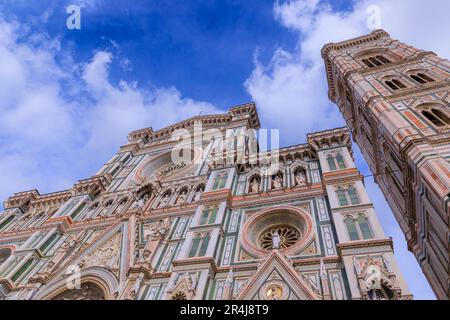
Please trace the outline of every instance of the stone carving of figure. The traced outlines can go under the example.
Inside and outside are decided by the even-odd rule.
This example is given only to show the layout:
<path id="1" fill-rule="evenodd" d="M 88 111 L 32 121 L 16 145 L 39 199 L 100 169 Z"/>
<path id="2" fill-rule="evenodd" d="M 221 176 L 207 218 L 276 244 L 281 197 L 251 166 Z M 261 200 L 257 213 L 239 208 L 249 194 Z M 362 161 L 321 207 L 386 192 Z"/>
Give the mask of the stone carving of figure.
<path id="1" fill-rule="evenodd" d="M 111 200 L 107 201 L 104 205 L 104 206 L 101 210 L 100 214 L 98 215 L 101 217 L 106 217 L 111 206 L 113 202 L 111 201 L 113 200 Z"/>
<path id="2" fill-rule="evenodd" d="M 185 189 L 183 189 L 180 193 L 177 199 L 177 204 L 181 204 L 185 203 L 187 195 L 187 190 Z"/>
<path id="3" fill-rule="evenodd" d="M 148 249 L 144 249 L 141 255 L 140 254 L 139 262 L 144 263 L 144 262 L 151 263 L 151 254 L 152 252 Z"/>
<path id="4" fill-rule="evenodd" d="M 272 234 L 272 249 L 277 250 L 275 249 L 280 249 L 281 239 L 279 233 L 278 235 L 278 231 L 274 231 Z"/>
<path id="5" fill-rule="evenodd" d="M 282 189 L 283 185 L 282 177 L 280 175 L 276 175 L 273 181 L 273 188 L 277 190 Z"/>
<path id="6" fill-rule="evenodd" d="M 156 240 L 163 239 L 169 229 L 171 224 L 169 217 L 165 219 L 160 221 L 151 227 L 151 228 L 148 235 L 148 240 Z"/>
<path id="7" fill-rule="evenodd" d="M 165 193 L 160 202 L 159 207 L 163 207 L 167 206 L 170 196 L 170 193 Z"/>
<path id="8" fill-rule="evenodd" d="M 119 204 L 116 208 L 114 213 L 116 214 L 121 212 L 125 205 L 128 201 L 128 198 L 122 198 L 119 203 Z"/>
<path id="9" fill-rule="evenodd" d="M 258 193 L 260 188 L 260 184 L 258 178 L 257 179 L 256 177 L 252 179 L 250 186 L 250 192 L 253 193 Z"/>
<path id="10" fill-rule="evenodd" d="M 271 300 L 278 300 L 281 298 L 282 294 L 282 292 L 280 288 L 276 286 L 272 286 L 270 287 L 269 288 L 267 294 L 268 299 Z"/>
<path id="11" fill-rule="evenodd" d="M 146 192 L 137 199 L 133 205 L 133 209 L 138 208 L 143 208 L 149 199 L 150 197 L 150 192 Z"/>
<path id="12" fill-rule="evenodd" d="M 307 185 L 306 184 L 306 180 L 305 176 L 301 170 L 298 170 L 295 177 L 296 185 L 301 186 Z"/>
<path id="13" fill-rule="evenodd" d="M 118 233 L 104 243 L 101 247 L 92 252 L 83 258 L 79 264 L 81 268 L 92 266 L 102 266 L 107 269 L 112 270 L 116 264 L 119 258 L 118 253 L 120 250 L 121 235 Z"/>
<path id="14" fill-rule="evenodd" d="M 201 188 L 198 188 L 195 193 L 195 194 L 194 198 L 196 202 L 197 201 L 199 200 L 201 195 L 203 191 Z"/>

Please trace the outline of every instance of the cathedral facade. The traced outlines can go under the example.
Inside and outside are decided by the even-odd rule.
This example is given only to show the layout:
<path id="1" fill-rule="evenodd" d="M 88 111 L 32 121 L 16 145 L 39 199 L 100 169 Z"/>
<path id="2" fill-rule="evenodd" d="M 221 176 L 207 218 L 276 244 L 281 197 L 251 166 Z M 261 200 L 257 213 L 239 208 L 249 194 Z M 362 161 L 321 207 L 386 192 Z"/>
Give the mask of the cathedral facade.
<path id="1" fill-rule="evenodd" d="M 259 153 L 258 142 L 252 134 L 260 125 L 255 105 L 247 104 L 231 108 L 226 114 L 195 117 L 156 131 L 150 128 L 130 132 L 128 141 L 96 175 L 77 182 L 68 190 L 43 195 L 35 190 L 16 193 L 4 202 L 4 211 L 0 216 L 0 299 L 20 299 L 27 300 L 60 299 L 213 300 L 315 300 L 412 299 L 411 294 L 394 257 L 392 239 L 384 234 L 364 185 L 362 176 L 354 164 L 349 131 L 343 128 L 308 134 L 307 143 Z M 202 150 L 188 155 L 191 161 L 173 162 L 174 145 L 181 143 L 173 135 L 179 130 L 199 141 L 194 148 Z M 271 172 L 265 159 L 275 159 L 277 164 Z M 215 130 L 215 136 L 205 139 L 205 130 Z M 195 132 L 195 125 L 202 125 L 203 133 Z M 234 146 L 222 153 L 224 144 Z"/>
<path id="2" fill-rule="evenodd" d="M 406 237 L 409 250 L 413 252 L 437 297 L 441 299 L 450 299 L 450 267 L 449 263 L 450 223 L 449 219 L 450 205 L 450 95 L 450 62 L 437 56 L 432 52 L 420 50 L 391 38 L 384 30 L 377 30 L 368 35 L 342 42 L 328 44 L 321 50 L 325 62 L 329 88 L 329 98 L 337 104 L 346 121 L 354 140 L 359 146 Z"/>

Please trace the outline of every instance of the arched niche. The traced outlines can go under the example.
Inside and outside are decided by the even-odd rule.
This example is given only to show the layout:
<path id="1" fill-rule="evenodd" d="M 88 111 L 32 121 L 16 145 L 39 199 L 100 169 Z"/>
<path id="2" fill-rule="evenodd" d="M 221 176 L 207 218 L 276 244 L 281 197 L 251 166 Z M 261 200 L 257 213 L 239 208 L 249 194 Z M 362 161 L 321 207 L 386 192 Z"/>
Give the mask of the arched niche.
<path id="1" fill-rule="evenodd" d="M 75 288 L 70 290 L 64 291 L 51 298 L 51 300 L 106 300 L 106 294 L 100 286 L 93 282 L 85 282 L 80 285 L 79 288 Z"/>
<path id="2" fill-rule="evenodd" d="M 68 276 L 74 277 L 76 274 L 68 275 L 63 273 L 56 277 L 38 291 L 33 300 L 114 300 L 115 298 L 114 294 L 118 287 L 118 279 L 113 273 L 103 268 L 97 267 L 90 267 L 80 271 L 80 284 L 78 288 L 68 288 L 67 283 L 69 282 L 74 284 L 74 282 L 68 281 Z"/>

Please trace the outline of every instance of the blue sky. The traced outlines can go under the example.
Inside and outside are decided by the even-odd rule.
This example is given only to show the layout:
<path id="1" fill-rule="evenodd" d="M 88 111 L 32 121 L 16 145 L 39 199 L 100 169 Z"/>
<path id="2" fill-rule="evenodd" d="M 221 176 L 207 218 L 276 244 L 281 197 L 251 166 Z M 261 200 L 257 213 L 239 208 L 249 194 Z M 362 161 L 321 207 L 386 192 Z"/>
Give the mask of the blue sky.
<path id="1" fill-rule="evenodd" d="M 37 188 L 43 193 L 68 188 L 79 179 L 91 176 L 126 142 L 126 135 L 131 130 L 151 126 L 156 129 L 194 115 L 221 112 L 234 105 L 256 101 L 263 128 L 281 128 L 282 145 L 303 143 L 307 133 L 345 125 L 337 109 L 327 98 L 325 73 L 319 50 L 325 43 L 351 38 L 371 31 L 367 24 L 369 5 L 376 5 L 380 10 L 380 25 L 398 39 L 421 48 L 434 51 L 444 57 L 450 57 L 450 48 L 437 30 L 450 30 L 446 12 L 450 11 L 450 2 L 443 0 L 429 0 L 426 7 L 418 0 L 388 0 L 334 1 L 304 0 L 154 1 L 84 0 L 52 1 L 2 0 L 0 4 L 0 128 L 0 198 L 4 199 L 15 192 Z M 433 295 L 412 255 L 407 252 L 403 236 L 373 179 L 367 177 L 366 184 L 386 234 L 393 237 L 400 266 L 416 298 L 431 299 Z M 66 25 L 66 7 L 72 4 L 81 5 L 81 30 L 67 30 Z M 355 145 L 355 161 L 364 174 L 371 175 Z M 411 24 L 420 19 L 425 23 Z M 443 10 L 434 10 L 439 5 Z"/>

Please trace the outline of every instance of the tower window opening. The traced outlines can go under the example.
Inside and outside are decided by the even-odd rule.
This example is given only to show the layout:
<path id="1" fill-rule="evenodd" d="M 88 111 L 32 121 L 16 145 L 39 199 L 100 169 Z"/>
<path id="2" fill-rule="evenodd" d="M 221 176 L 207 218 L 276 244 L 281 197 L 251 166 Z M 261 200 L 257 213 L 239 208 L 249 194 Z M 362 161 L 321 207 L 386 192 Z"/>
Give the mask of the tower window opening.
<path id="1" fill-rule="evenodd" d="M 424 84 L 428 83 L 435 82 L 435 80 L 423 73 L 419 73 L 415 74 L 411 74 L 410 77 L 415 81 L 420 84 Z"/>
<path id="2" fill-rule="evenodd" d="M 400 81 L 396 79 L 392 79 L 394 80 L 386 81 L 385 80 L 386 85 L 388 85 L 391 89 L 395 91 L 398 90 L 406 88 L 406 86 Z"/>
<path id="3" fill-rule="evenodd" d="M 370 57 L 363 59 L 362 60 L 362 61 L 367 67 L 372 68 L 379 66 L 380 66 L 391 63 L 391 61 L 385 57 L 381 55 L 377 55 L 377 56 Z"/>
<path id="4" fill-rule="evenodd" d="M 430 109 L 422 111 L 422 115 L 426 118 L 434 125 L 438 127 L 444 127 L 448 125 L 450 125 L 450 119 L 445 113 L 440 110 L 433 108 Z"/>

